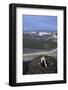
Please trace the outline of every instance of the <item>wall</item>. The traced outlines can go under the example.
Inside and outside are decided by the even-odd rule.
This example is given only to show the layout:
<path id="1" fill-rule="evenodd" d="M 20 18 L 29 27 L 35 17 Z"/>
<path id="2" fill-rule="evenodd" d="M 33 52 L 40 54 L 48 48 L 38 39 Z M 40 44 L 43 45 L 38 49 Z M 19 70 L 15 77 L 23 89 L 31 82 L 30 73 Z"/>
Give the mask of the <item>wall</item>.
<path id="1" fill-rule="evenodd" d="M 11 89 L 16 90 L 14 89 L 19 90 L 17 89 L 23 90 L 21 89 L 25 90 L 29 90 L 27 89 L 32 90 L 32 89 L 35 90 L 35 89 L 42 90 L 40 89 L 44 90 L 48 89 L 47 90 L 53 89 L 52 90 L 56 89 L 55 90 L 61 89 L 60 90 L 64 89 L 62 90 L 66 89 L 64 90 L 68 89 L 68 82 L 67 84 L 63 84 L 51 85 L 44 85 L 38 86 L 40 85 L 36 86 L 32 86 L 22 87 L 17 87 L 11 88 L 13 87 L 8 86 L 8 75 L 9 65 L 8 67 L 9 63 L 9 56 L 8 58 L 9 54 L 9 4 L 12 3 L 20 3 L 35 4 L 50 5 L 56 5 L 65 6 L 63 5 L 67 6 L 68 9 L 68 3 L 67 5 L 68 1 L 68 0 L 0 0 L 0 90 L 6 90 L 4 89 L 9 90 L 13 90 Z M 68 11 L 67 9 L 67 13 L 68 15 Z M 67 20 L 68 22 L 68 17 Z M 68 35 L 68 30 L 67 33 Z M 68 36 L 67 37 L 68 39 Z M 68 51 L 68 48 L 67 49 Z M 68 65 L 68 62 L 67 63 Z"/>

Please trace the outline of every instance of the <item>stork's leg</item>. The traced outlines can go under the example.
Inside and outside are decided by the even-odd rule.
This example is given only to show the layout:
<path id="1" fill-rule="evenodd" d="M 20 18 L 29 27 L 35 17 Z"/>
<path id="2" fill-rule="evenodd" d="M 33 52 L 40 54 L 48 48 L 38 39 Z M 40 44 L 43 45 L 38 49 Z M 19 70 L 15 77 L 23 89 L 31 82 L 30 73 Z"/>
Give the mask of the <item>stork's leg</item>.
<path id="1" fill-rule="evenodd" d="M 45 67 L 47 67 L 47 65 L 46 61 L 44 61 Z"/>

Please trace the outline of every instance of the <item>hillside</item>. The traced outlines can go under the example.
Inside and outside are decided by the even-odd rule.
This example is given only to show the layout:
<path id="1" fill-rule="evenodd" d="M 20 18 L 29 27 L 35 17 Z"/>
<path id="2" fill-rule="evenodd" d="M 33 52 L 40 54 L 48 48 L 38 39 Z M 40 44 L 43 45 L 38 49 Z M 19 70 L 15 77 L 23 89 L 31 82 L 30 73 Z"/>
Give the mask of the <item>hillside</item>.
<path id="1" fill-rule="evenodd" d="M 40 59 L 42 56 L 41 56 L 37 58 L 36 58 L 31 61 L 24 61 L 23 64 L 23 73 L 24 75 L 33 74 L 39 74 L 52 73 L 57 73 L 57 61 L 56 57 L 46 56 L 44 57 L 47 58 L 46 63 L 47 63 L 47 67 L 44 66 L 44 68 L 41 64 Z"/>

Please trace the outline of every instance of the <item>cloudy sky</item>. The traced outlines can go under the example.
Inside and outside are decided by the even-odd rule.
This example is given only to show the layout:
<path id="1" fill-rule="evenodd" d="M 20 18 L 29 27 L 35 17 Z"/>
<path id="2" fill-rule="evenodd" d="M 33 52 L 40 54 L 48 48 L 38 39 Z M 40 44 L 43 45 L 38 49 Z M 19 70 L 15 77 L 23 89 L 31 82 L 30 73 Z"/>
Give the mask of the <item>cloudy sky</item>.
<path id="1" fill-rule="evenodd" d="M 52 31 L 57 31 L 57 16 L 35 16 L 29 15 L 25 15 L 21 17 L 23 17 L 23 21 L 22 19 L 24 26 L 24 31 L 27 32 L 33 31 L 40 32 L 50 31 L 54 32 Z"/>

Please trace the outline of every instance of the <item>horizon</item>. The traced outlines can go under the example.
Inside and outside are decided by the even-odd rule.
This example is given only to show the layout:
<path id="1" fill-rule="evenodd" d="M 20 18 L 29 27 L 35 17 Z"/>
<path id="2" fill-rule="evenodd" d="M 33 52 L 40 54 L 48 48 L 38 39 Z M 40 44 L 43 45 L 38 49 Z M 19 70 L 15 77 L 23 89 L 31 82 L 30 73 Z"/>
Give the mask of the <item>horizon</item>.
<path id="1" fill-rule="evenodd" d="M 25 31 L 28 32 L 58 32 L 56 31 L 51 31 L 47 30 L 49 31 Z M 23 32 L 25 32 L 24 30 Z"/>

